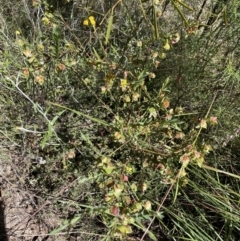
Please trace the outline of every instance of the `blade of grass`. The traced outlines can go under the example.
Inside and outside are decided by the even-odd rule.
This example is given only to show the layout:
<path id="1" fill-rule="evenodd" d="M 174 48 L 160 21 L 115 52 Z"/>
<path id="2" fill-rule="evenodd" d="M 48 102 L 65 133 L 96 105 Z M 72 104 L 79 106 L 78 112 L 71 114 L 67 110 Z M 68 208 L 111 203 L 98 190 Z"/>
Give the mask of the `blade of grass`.
<path id="1" fill-rule="evenodd" d="M 156 41 L 157 40 L 159 40 L 159 35 L 158 26 L 157 11 L 154 4 L 154 0 L 152 4 L 153 4 L 152 8 L 153 7 L 152 9 L 153 13 L 153 20 L 154 26 L 153 24 L 155 36 Z"/>
<path id="2" fill-rule="evenodd" d="M 101 124 L 107 126 L 111 126 L 111 124 L 109 124 L 103 120 L 96 118 L 90 116 L 79 111 L 74 110 L 65 106 L 55 103 L 54 103 L 50 101 L 45 101 L 46 104 L 59 107 L 60 108 L 64 108 L 62 109 L 68 110 L 78 115 L 78 116 L 82 116 L 99 124 Z"/>
<path id="3" fill-rule="evenodd" d="M 218 173 L 222 173 L 235 178 L 240 179 L 240 176 L 232 173 L 230 173 L 226 171 L 221 170 L 207 165 L 206 164 L 202 164 L 202 168 L 208 169 L 209 170 L 214 171 Z"/>
<path id="4" fill-rule="evenodd" d="M 171 0 L 171 2 L 174 7 L 179 14 L 183 21 L 186 27 L 188 27 L 189 23 L 188 25 L 188 22 L 183 13 L 180 9 L 179 7 L 174 0 Z"/>
<path id="5" fill-rule="evenodd" d="M 105 38 L 105 44 L 109 44 L 108 43 L 110 36 L 112 28 L 113 20 L 113 11 L 111 11 L 110 16 L 108 20 L 108 24 Z"/>
<path id="6" fill-rule="evenodd" d="M 183 2 L 181 0 L 177 0 L 177 1 L 179 4 L 180 5 L 187 9 L 191 11 L 196 11 L 194 9 Z"/>

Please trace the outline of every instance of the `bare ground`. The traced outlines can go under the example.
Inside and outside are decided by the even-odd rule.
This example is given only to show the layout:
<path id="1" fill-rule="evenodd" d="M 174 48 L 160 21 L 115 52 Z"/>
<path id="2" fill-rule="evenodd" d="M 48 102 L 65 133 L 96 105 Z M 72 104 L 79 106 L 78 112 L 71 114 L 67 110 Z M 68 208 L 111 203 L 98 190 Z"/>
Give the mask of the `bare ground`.
<path id="1" fill-rule="evenodd" d="M 25 182 L 24 177 L 21 176 L 21 164 L 14 152 L 6 148 L 1 148 L 0 169 L 0 179 L 1 209 L 0 216 L 1 228 L 0 232 L 2 237 L 1 240 L 8 241 L 37 241 L 44 240 L 51 241 L 56 240 L 60 241 L 69 240 L 79 240 L 67 237 L 65 232 L 64 234 L 55 236 L 49 236 L 48 234 L 61 223 L 59 215 L 55 212 L 50 200 L 41 198 L 36 192 L 30 190 L 26 190 L 24 183 Z"/>

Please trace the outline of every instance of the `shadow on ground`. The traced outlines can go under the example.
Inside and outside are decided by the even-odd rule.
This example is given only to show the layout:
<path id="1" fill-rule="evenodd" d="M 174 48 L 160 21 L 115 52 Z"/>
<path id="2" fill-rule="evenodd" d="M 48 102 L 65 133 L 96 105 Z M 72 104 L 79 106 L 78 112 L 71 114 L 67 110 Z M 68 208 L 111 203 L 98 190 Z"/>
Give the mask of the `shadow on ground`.
<path id="1" fill-rule="evenodd" d="M 8 241 L 6 228 L 5 224 L 4 211 L 4 205 L 2 201 L 0 201 L 0 240 L 3 241 Z"/>

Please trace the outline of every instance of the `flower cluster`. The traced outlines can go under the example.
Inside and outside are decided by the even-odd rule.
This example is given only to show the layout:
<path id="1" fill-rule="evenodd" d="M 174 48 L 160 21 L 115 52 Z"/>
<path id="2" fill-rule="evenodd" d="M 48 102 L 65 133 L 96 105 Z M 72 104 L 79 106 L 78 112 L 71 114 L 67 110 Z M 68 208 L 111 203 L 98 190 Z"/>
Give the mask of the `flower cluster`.
<path id="1" fill-rule="evenodd" d="M 92 16 L 88 17 L 90 18 L 84 20 L 83 23 L 83 25 L 87 26 L 91 25 L 95 30 L 96 23 L 95 18 Z"/>

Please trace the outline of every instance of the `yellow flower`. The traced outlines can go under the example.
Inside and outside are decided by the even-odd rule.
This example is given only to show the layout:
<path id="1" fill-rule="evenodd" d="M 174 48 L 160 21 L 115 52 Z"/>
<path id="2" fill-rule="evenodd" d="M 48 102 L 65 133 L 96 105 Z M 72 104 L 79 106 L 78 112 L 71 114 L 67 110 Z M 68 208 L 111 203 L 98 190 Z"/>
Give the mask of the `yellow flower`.
<path id="1" fill-rule="evenodd" d="M 120 83 L 121 87 L 126 87 L 127 85 L 127 79 L 121 79 L 121 85 Z"/>
<path id="2" fill-rule="evenodd" d="M 166 50 L 169 50 L 170 49 L 170 45 L 168 39 L 167 39 L 165 44 L 163 48 Z"/>
<path id="3" fill-rule="evenodd" d="M 92 16 L 90 16 L 89 19 L 90 22 L 93 27 L 95 27 L 96 23 L 95 18 Z"/>
<path id="4" fill-rule="evenodd" d="M 44 25 L 46 25 L 50 24 L 50 21 L 48 17 L 43 17 L 42 20 Z"/>
<path id="5" fill-rule="evenodd" d="M 90 25 L 89 24 L 89 21 L 87 19 L 83 21 L 83 25 L 86 26 Z"/>
<path id="6" fill-rule="evenodd" d="M 96 23 L 95 18 L 92 16 L 88 17 L 90 18 L 84 20 L 83 23 L 83 25 L 87 26 L 90 25 L 95 29 Z"/>

